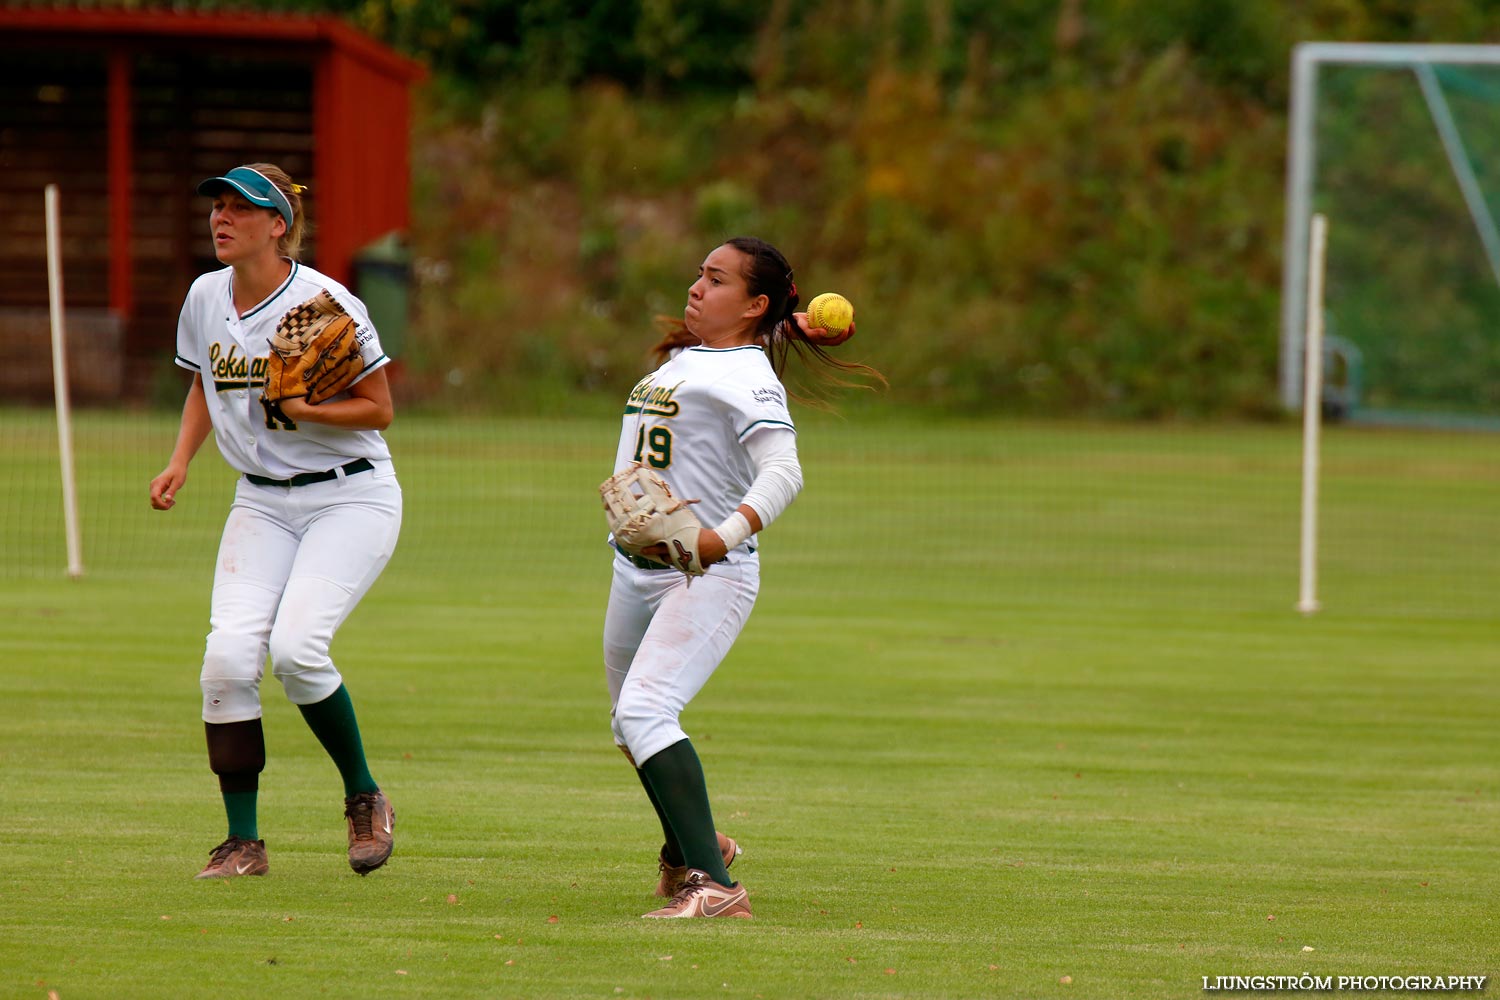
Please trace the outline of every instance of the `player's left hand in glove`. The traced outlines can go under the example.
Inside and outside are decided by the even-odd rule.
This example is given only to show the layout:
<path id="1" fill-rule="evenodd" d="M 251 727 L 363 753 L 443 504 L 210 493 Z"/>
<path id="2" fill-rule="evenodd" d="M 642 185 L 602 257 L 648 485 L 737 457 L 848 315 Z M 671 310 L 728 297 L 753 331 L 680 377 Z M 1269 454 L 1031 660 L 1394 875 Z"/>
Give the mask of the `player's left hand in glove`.
<path id="1" fill-rule="evenodd" d="M 605 480 L 599 488 L 610 530 L 616 543 L 631 554 L 663 562 L 691 577 L 703 575 L 705 571 L 699 553 L 699 535 L 703 525 L 688 506 L 699 501 L 678 498 L 659 474 L 638 462 Z"/>
<path id="2" fill-rule="evenodd" d="M 288 311 L 281 319 L 272 338 L 262 398 L 270 402 L 304 396 L 310 404 L 318 404 L 347 389 L 366 368 L 357 337 L 357 324 L 327 291 L 323 290 L 312 298 Z"/>

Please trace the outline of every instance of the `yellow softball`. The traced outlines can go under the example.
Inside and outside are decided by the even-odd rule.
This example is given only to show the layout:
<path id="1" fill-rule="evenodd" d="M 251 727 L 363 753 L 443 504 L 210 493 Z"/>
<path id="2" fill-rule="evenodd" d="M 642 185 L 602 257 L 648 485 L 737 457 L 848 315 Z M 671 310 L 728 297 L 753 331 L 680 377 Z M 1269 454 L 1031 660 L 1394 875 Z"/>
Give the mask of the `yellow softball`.
<path id="1" fill-rule="evenodd" d="M 847 299 L 837 293 L 827 292 L 815 296 L 809 303 L 807 309 L 808 323 L 811 328 L 825 328 L 832 333 L 841 333 L 847 329 L 853 321 L 853 306 Z"/>

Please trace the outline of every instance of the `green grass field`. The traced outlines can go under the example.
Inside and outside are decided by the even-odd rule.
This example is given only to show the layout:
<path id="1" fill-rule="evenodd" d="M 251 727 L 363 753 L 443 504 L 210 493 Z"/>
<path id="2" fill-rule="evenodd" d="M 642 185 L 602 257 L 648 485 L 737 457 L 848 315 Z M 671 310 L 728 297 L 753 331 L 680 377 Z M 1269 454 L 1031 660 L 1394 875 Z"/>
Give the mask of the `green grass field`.
<path id="1" fill-rule="evenodd" d="M 361 879 L 345 866 L 339 779 L 273 681 L 264 686 L 269 761 L 260 798 L 270 877 L 204 884 L 190 878 L 223 835 L 222 809 L 204 751 L 197 684 L 213 552 L 232 480 L 210 444 L 173 513 L 149 512 L 145 487 L 170 450 L 173 416 L 83 413 L 77 430 L 87 577 L 65 580 L 51 414 L 0 410 L 0 608 L 0 997 L 1009 998 L 1201 997 L 1203 976 L 1496 974 L 1500 739 L 1500 470 L 1493 437 L 1335 430 L 1325 443 L 1323 613 L 1296 615 L 1298 442 L 1295 428 L 1155 428 L 803 418 L 804 496 L 765 536 L 762 601 L 735 651 L 683 718 L 705 763 L 718 823 L 746 848 L 734 871 L 750 887 L 755 921 L 646 923 L 660 834 L 638 785 L 611 744 L 598 644 L 609 562 L 594 488 L 607 472 L 616 432 L 609 421 L 401 418 L 390 433 L 408 504 L 402 548 L 334 645 L 359 710 L 373 770 L 398 809 L 397 851 L 387 868 Z"/>

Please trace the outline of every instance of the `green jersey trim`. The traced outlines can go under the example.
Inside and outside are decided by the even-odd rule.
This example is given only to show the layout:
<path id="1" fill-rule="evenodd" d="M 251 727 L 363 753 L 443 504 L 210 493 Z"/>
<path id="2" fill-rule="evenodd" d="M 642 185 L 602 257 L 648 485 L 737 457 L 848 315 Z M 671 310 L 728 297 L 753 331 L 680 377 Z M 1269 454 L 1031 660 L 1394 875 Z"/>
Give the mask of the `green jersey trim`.
<path id="1" fill-rule="evenodd" d="M 738 439 L 743 442 L 750 434 L 754 430 L 762 426 L 769 426 L 784 427 L 791 430 L 795 433 L 795 429 L 794 425 L 785 421 L 767 419 L 756 421 L 747 426 L 744 431 L 738 434 Z"/>

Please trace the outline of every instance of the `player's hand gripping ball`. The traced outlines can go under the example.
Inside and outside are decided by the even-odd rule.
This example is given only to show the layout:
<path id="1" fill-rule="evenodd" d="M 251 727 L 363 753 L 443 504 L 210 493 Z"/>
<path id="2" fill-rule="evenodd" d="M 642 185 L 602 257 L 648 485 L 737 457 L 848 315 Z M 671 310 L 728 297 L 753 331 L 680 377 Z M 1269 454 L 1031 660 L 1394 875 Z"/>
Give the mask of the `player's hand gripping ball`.
<path id="1" fill-rule="evenodd" d="M 815 296 L 810 302 L 807 309 L 807 325 L 810 329 L 807 339 L 821 346 L 834 346 L 847 340 L 853 333 L 854 310 L 850 301 L 838 293 L 826 292 Z"/>

